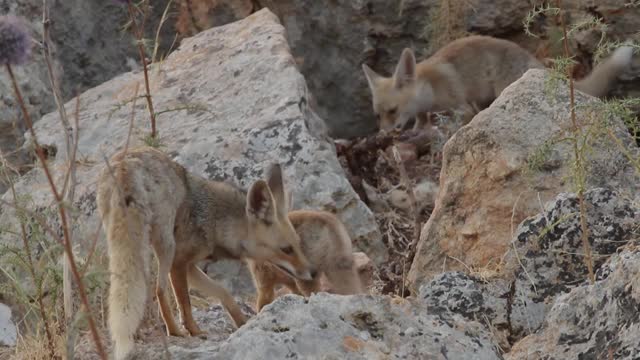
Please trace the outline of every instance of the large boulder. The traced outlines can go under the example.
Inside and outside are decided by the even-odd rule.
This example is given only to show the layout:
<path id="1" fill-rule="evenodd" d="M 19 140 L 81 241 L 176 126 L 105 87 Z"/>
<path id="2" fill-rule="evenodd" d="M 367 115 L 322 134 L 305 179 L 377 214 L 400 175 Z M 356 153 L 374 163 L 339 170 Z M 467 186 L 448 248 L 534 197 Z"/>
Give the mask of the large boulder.
<path id="1" fill-rule="evenodd" d="M 278 299 L 230 337 L 225 343 L 214 349 L 208 347 L 189 349 L 172 348 L 172 359 L 261 359 L 270 360 L 291 358 L 356 359 L 384 359 L 388 358 L 415 359 L 443 358 L 477 360 L 502 358 L 497 347 L 479 323 L 467 321 L 459 316 L 451 323 L 436 315 L 428 314 L 421 305 L 407 300 L 395 299 L 385 296 L 370 296 L 362 295 L 340 296 L 322 293 L 311 296 L 308 301 L 299 296 L 287 295 Z"/>
<path id="2" fill-rule="evenodd" d="M 482 273 L 470 274 L 459 272 L 444 272 L 420 287 L 420 297 L 426 304 L 430 313 L 447 315 L 454 313 L 487 325 L 503 349 L 507 350 L 516 341 L 539 330 L 556 299 L 587 282 L 588 276 L 582 243 L 578 203 L 576 195 L 564 193 L 548 204 L 544 212 L 522 222 L 516 232 L 509 252 L 504 258 L 501 271 L 497 276 L 485 278 Z M 640 206 L 607 189 L 598 188 L 588 191 L 585 195 L 587 210 L 586 218 L 595 271 L 603 275 L 610 266 L 604 263 L 637 237 L 637 226 L 640 222 Z"/>
<path id="3" fill-rule="evenodd" d="M 640 355 L 640 318 L 638 309 L 640 309 L 640 249 L 636 244 L 613 256 L 600 272 L 598 281 L 592 285 L 582 285 L 559 297 L 555 301 L 540 330 L 517 343 L 505 358 L 512 360 L 541 359 L 557 360 L 564 359 L 605 359 L 628 360 L 637 359 Z"/>
<path id="4" fill-rule="evenodd" d="M 539 212 L 542 205 L 563 191 L 571 191 L 573 187 L 572 177 L 575 173 L 571 143 L 565 139 L 571 135 L 572 125 L 569 114 L 568 86 L 560 82 L 549 87 L 549 74 L 544 70 L 529 70 L 523 77 L 504 90 L 491 106 L 477 115 L 470 123 L 459 130 L 445 145 L 440 180 L 440 189 L 432 215 L 422 230 L 416 256 L 408 276 L 409 281 L 417 290 L 420 284 L 442 271 L 444 261 L 447 269 L 479 268 L 496 266 L 507 249 L 516 227 L 523 219 Z M 576 101 L 581 139 L 589 132 L 589 145 L 583 153 L 586 163 L 586 187 L 607 187 L 618 192 L 622 196 L 633 197 L 639 195 L 640 175 L 626 156 L 638 157 L 639 151 L 623 122 L 601 109 L 602 102 L 577 92 Z"/>
<path id="5" fill-rule="evenodd" d="M 375 261 L 384 261 L 386 251 L 372 213 L 360 200 L 347 181 L 337 160 L 333 145 L 325 135 L 323 121 L 312 112 L 307 105 L 308 93 L 304 79 L 296 68 L 284 36 L 284 29 L 272 13 L 263 10 L 239 22 L 204 32 L 193 38 L 184 40 L 180 48 L 159 65 L 150 69 L 151 86 L 160 137 L 160 148 L 192 172 L 213 180 L 223 180 L 245 186 L 262 176 L 268 164 L 277 161 L 283 165 L 287 187 L 294 190 L 295 208 L 324 209 L 336 213 L 346 224 L 356 247 L 367 253 Z M 136 88 L 143 89 L 143 75 L 140 71 L 121 75 L 80 95 L 79 132 L 76 197 L 73 206 L 75 237 L 79 252 L 90 243 L 93 235 L 100 227 L 95 204 L 96 179 L 108 156 L 123 148 L 128 134 Z M 45 116 L 36 126 L 39 142 L 58 149 L 48 163 L 60 188 L 66 166 L 65 143 L 57 112 Z M 17 193 L 28 194 L 33 209 L 40 212 L 51 207 L 52 197 L 42 171 L 36 169 L 24 175 L 16 185 Z M 131 146 L 142 144 L 151 127 L 144 100 L 135 102 Z M 0 219 L 1 226 L 17 229 L 13 210 L 3 207 Z M 3 232 L 1 241 L 16 241 L 9 232 Z M 66 105 L 69 113 L 74 114 L 75 100 Z M 13 201 L 7 193 L 3 199 Z"/>

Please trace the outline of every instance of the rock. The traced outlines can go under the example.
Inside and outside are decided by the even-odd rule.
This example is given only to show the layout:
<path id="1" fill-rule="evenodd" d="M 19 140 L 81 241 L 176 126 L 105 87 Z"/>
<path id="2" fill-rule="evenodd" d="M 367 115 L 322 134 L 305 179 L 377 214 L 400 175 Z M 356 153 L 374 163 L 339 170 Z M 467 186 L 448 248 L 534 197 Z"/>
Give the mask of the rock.
<path id="1" fill-rule="evenodd" d="M 510 318 L 508 297 L 509 293 L 508 283 L 497 281 L 486 282 L 479 278 L 460 272 L 446 272 L 437 276 L 429 282 L 422 285 L 419 291 L 419 297 L 426 305 L 428 313 L 438 315 L 444 318 L 452 318 L 456 313 L 472 321 L 476 321 L 486 326 L 491 332 L 501 349 L 505 350 L 510 348 Z"/>
<path id="2" fill-rule="evenodd" d="M 601 272 L 605 274 L 593 285 L 582 285 L 559 297 L 555 301 L 540 330 L 517 343 L 505 358 L 511 360 L 541 358 L 553 360 L 558 359 L 611 359 L 628 360 L 637 359 L 640 354 L 640 345 L 638 338 L 640 331 L 640 260 L 640 248 L 632 246 L 613 256 Z"/>
<path id="3" fill-rule="evenodd" d="M 214 351 L 199 349 L 188 349 L 172 352 L 173 359 L 274 359 L 297 358 L 350 359 L 381 359 L 385 358 L 424 359 L 445 357 L 452 359 L 502 359 L 496 347 L 481 331 L 478 323 L 465 321 L 458 317 L 454 323 L 449 323 L 438 316 L 425 313 L 423 308 L 408 301 L 382 296 L 368 296 L 364 295 L 342 296 L 320 293 L 311 297 L 307 302 L 301 296 L 289 295 L 279 298 L 234 334 L 221 346 Z"/>
<path id="4" fill-rule="evenodd" d="M 499 350 L 487 335 L 480 324 L 455 315 L 447 318 L 427 313 L 425 307 L 415 301 L 384 296 L 357 295 L 344 296 L 322 293 L 311 296 L 308 301 L 297 295 L 286 295 L 277 299 L 242 327 L 233 333 L 233 328 L 220 305 L 194 311 L 194 317 L 207 333 L 206 339 L 168 337 L 162 340 L 162 335 L 147 338 L 136 347 L 136 358 L 149 359 L 170 356 L 174 360 L 219 359 L 267 360 L 294 359 L 438 359 L 442 358 L 467 360 L 502 359 Z M 83 351 L 77 351 L 80 360 L 96 359 Z"/>
<path id="5" fill-rule="evenodd" d="M 446 261 L 447 269 L 455 270 L 463 268 L 461 262 L 472 268 L 479 268 L 498 263 L 508 247 L 516 225 L 525 218 L 539 212 L 541 204 L 551 199 L 558 193 L 570 190 L 573 154 L 569 142 L 553 141 L 567 135 L 562 132 L 572 128 L 568 113 L 568 88 L 559 83 L 551 95 L 545 90 L 547 75 L 545 70 L 529 70 L 523 77 L 503 91 L 502 95 L 487 109 L 479 113 L 470 123 L 459 130 L 445 145 L 443 155 L 443 166 L 440 177 L 440 188 L 432 215 L 422 230 L 416 256 L 408 276 L 409 281 L 415 289 L 441 271 L 445 258 L 453 257 L 460 261 Z M 587 159 L 586 187 L 607 187 L 619 192 L 621 196 L 633 197 L 639 195 L 640 177 L 625 155 L 638 156 L 640 152 L 620 119 L 611 117 L 608 126 L 619 141 L 620 145 L 606 134 L 600 135 L 592 134 L 592 149 L 585 155 Z M 577 93 L 578 119 L 594 119 L 602 113 L 597 110 L 601 103 L 596 99 Z"/>
<path id="6" fill-rule="evenodd" d="M 198 337 L 189 336 L 185 337 L 165 336 L 164 327 L 158 326 L 154 328 L 142 327 L 138 332 L 139 338 L 136 342 L 136 346 L 132 355 L 131 359 L 167 359 L 167 350 L 173 359 L 186 359 L 173 356 L 175 354 L 183 354 L 197 349 L 204 352 L 213 351 L 227 340 L 230 335 L 235 331 L 235 327 L 222 306 L 217 304 L 200 308 L 194 304 L 193 315 L 195 320 L 202 330 L 206 332 L 206 336 Z M 96 352 L 94 344 L 89 334 L 85 334 L 78 342 L 74 356 L 78 360 L 100 360 L 100 356 Z M 241 309 L 249 315 L 251 311 L 246 304 L 240 303 Z M 162 322 L 157 313 L 156 325 Z M 110 339 L 105 336 L 102 340 L 108 343 Z"/>
<path id="7" fill-rule="evenodd" d="M 253 299 L 256 293 L 255 288 L 251 274 L 246 264 L 241 261 L 223 259 L 218 261 L 207 264 L 205 270 L 208 274 L 235 297 L 243 299 Z"/>
<path id="8" fill-rule="evenodd" d="M 16 345 L 17 335 L 17 331 L 16 327 L 11 318 L 11 309 L 7 306 L 0 303 L 0 346 L 6 346 L 11 347 Z"/>
<path id="9" fill-rule="evenodd" d="M 386 251 L 372 213 L 359 199 L 347 181 L 337 160 L 334 147 L 322 130 L 325 124 L 307 106 L 308 92 L 302 75 L 297 71 L 285 39 L 284 30 L 274 15 L 267 10 L 263 10 L 242 21 L 204 32 L 193 38 L 184 40 L 181 47 L 164 61 L 161 67 L 152 67 L 150 72 L 152 93 L 156 111 L 161 112 L 157 118 L 161 148 L 190 171 L 210 179 L 225 180 L 244 186 L 263 176 L 263 169 L 276 160 L 283 165 L 287 187 L 295 192 L 295 208 L 321 209 L 334 212 L 347 226 L 355 246 L 365 252 L 375 261 L 384 261 Z M 121 75 L 80 95 L 80 129 L 79 156 L 74 217 L 76 239 L 91 239 L 100 226 L 95 209 L 95 182 L 105 158 L 122 149 L 127 137 L 132 112 L 131 107 L 136 87 L 143 88 L 143 74 L 136 72 Z M 48 160 L 58 184 L 62 183 L 65 160 L 64 140 L 56 112 L 46 116 L 35 126 L 40 142 L 58 148 L 57 154 Z M 34 209 L 41 213 L 52 206 L 52 198 L 42 172 L 37 168 L 23 176 L 16 186 L 19 194 L 29 194 Z M 150 127 L 146 104 L 141 100 L 136 103 L 131 146 L 142 144 Z M 17 229 L 12 209 L 2 209 L 0 224 Z M 12 236 L 3 232 L 1 241 L 18 241 Z M 75 106 L 75 100 L 65 105 L 70 113 Z M 78 244 L 79 251 L 89 246 L 88 241 Z M 54 230 L 60 226 L 52 219 Z M 6 194 L 5 201 L 12 201 Z"/>
<path id="10" fill-rule="evenodd" d="M 502 349 L 508 350 L 514 342 L 538 331 L 543 324 L 555 301 L 587 281 L 588 277 L 583 254 L 577 199 L 574 194 L 559 194 L 555 201 L 549 204 L 546 211 L 521 223 L 514 238 L 511 251 L 504 258 L 502 272 L 496 277 L 484 279 L 459 272 L 447 272 L 420 286 L 420 297 L 428 307 L 429 312 L 442 315 L 459 314 L 468 319 L 478 321 L 486 325 L 496 337 Z M 637 226 L 640 222 L 640 207 L 609 190 L 599 188 L 586 192 L 585 199 L 588 210 L 587 221 L 595 268 L 601 279 L 611 272 L 612 265 L 603 265 L 608 259 L 636 237 Z"/>

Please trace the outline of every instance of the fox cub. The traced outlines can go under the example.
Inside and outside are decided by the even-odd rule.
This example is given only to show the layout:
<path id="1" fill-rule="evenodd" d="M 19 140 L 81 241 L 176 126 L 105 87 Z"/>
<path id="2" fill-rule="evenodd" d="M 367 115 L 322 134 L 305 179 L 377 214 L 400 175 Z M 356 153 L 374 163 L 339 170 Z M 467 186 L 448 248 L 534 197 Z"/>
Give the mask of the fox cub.
<path id="1" fill-rule="evenodd" d="M 373 107 L 380 129 L 403 128 L 411 118 L 416 118 L 415 127 L 421 127 L 430 123 L 428 113 L 457 111 L 462 113 L 464 121 L 468 122 L 478 111 L 487 107 L 495 100 L 506 87 L 521 77 L 530 68 L 544 68 L 543 64 L 532 55 L 518 45 L 510 41 L 486 36 L 469 36 L 454 41 L 439 50 L 429 58 L 417 64 L 412 50 L 407 48 L 402 53 L 393 75 L 389 78 L 379 75 L 364 63 L 362 67 L 371 90 Z M 624 46 L 615 50 L 612 56 L 595 67 L 587 77 L 576 82 L 576 89 L 596 97 L 604 97 L 618 76 L 630 65 L 634 48 L 628 46 Z"/>
<path id="2" fill-rule="evenodd" d="M 199 261 L 218 258 L 218 251 L 234 258 L 249 258 L 268 262 L 291 276 L 304 280 L 311 280 L 311 268 L 300 246 L 300 240 L 289 218 L 281 169 L 279 165 L 273 165 L 268 172 L 267 180 L 257 180 L 246 192 L 226 183 L 207 180 L 189 173 L 165 154 L 152 148 L 142 148 L 115 155 L 98 179 L 97 202 L 108 244 L 110 279 L 108 323 L 114 343 L 115 360 L 125 359 L 134 347 L 133 336 L 143 316 L 147 292 L 146 287 L 149 271 L 150 248 L 156 253 L 158 270 L 155 292 L 168 335 L 185 336 L 174 320 L 168 297 L 167 288 L 169 277 L 177 301 L 182 322 L 190 335 L 202 334 L 192 316 L 188 289 L 192 286 L 202 291 L 204 295 L 218 298 L 238 327 L 247 321 L 231 295 L 196 266 Z"/>
<path id="3" fill-rule="evenodd" d="M 353 256 L 351 240 L 345 227 L 337 217 L 330 213 L 321 211 L 297 210 L 289 213 L 289 219 L 300 236 L 302 251 L 309 260 L 312 266 L 317 271 L 312 280 L 296 279 L 267 262 L 251 260 L 247 261 L 258 293 L 256 307 L 257 312 L 274 300 L 274 288 L 278 285 L 286 285 L 293 293 L 306 296 L 319 291 L 320 281 L 320 276 L 323 272 L 330 281 L 332 292 L 344 295 L 362 293 L 363 289 Z"/>

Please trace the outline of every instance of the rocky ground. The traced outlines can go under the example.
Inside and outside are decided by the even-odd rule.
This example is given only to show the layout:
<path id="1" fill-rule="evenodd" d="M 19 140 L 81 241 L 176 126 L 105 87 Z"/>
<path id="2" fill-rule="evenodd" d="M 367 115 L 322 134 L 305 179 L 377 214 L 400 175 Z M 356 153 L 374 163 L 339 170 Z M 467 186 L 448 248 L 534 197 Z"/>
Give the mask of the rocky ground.
<path id="1" fill-rule="evenodd" d="M 335 141 L 331 135 L 348 136 L 366 133 L 370 99 L 359 66 L 363 61 L 381 69 L 391 69 L 397 53 L 411 40 L 421 56 L 431 51 L 421 31 L 428 17 L 405 21 L 387 14 L 424 12 L 437 6 L 428 2 L 405 1 L 399 9 L 380 1 L 322 5 L 303 1 L 219 1 L 206 5 L 192 0 L 196 17 L 175 20 L 186 37 L 171 55 L 150 67 L 150 80 L 158 117 L 161 148 L 192 172 L 216 180 L 224 179 L 243 186 L 262 176 L 265 165 L 276 160 L 283 164 L 287 186 L 294 191 L 294 208 L 322 209 L 335 213 L 346 225 L 357 250 L 365 254 L 362 266 L 372 279 L 366 295 L 340 296 L 322 293 L 306 298 L 286 294 L 256 315 L 253 310 L 253 285 L 245 266 L 235 261 L 207 264 L 207 272 L 231 290 L 252 320 L 236 331 L 222 307 L 193 295 L 196 319 L 208 333 L 204 338 L 167 338 L 153 309 L 138 336 L 138 358 L 209 359 L 631 359 L 639 358 L 640 194 L 637 161 L 640 150 L 621 119 L 602 110 L 601 101 L 578 94 L 577 101 L 583 132 L 592 135 L 586 177 L 586 216 L 596 281 L 589 283 L 577 199 L 571 179 L 574 170 L 570 145 L 555 140 L 569 136 L 568 91 L 564 84 L 548 89 L 549 72 L 530 70 L 466 127 L 443 119 L 438 136 L 410 133 Z M 75 239 L 93 239 L 100 228 L 95 206 L 95 180 L 107 157 L 124 147 L 131 126 L 131 146 L 143 144 L 150 125 L 144 102 L 133 100 L 144 79 L 139 69 L 121 74 L 126 57 L 105 57 L 112 67 L 102 69 L 99 54 L 92 52 L 84 67 L 81 54 L 69 53 L 55 59 L 57 66 L 78 66 L 60 76 L 68 99 L 72 83 L 80 82 L 79 103 L 80 144 L 73 228 Z M 35 126 L 41 143 L 47 144 L 55 180 L 62 181 L 66 167 L 64 132 L 52 104 L 38 102 L 49 98 L 41 57 L 16 74 L 26 82 L 32 111 L 43 116 Z M 517 39 L 516 29 L 529 6 L 500 0 L 501 12 L 491 12 L 483 0 L 477 0 L 478 12 L 462 12 L 471 30 Z M 16 191 L 27 195 L 36 216 L 47 217 L 50 227 L 60 229 L 51 211 L 54 204 L 42 170 L 35 167 L 16 180 Z M 113 31 L 121 18 L 111 6 L 97 7 L 93 2 L 69 3 L 55 11 L 105 12 L 110 20 L 88 29 L 73 47 L 92 50 L 99 33 Z M 4 205 L 0 210 L 1 243 L 14 244 L 19 241 L 15 210 Z M 13 346 L 19 336 L 8 308 L 0 307 L 0 346 Z M 81 329 L 75 348 L 76 359 L 98 359 L 87 332 Z M 104 260 L 105 242 L 80 241 L 76 249 L 81 260 L 94 250 Z M 0 8 L 29 15 L 36 33 L 38 12 L 31 6 L 0 2 Z M 612 26 L 616 37 L 626 36 L 620 24 L 638 24 L 634 16 L 623 15 Z M 576 35 L 580 55 L 590 54 L 591 32 Z M 618 5 L 606 1 L 594 7 L 606 20 L 615 14 Z M 414 211 L 408 199 L 408 189 L 415 191 L 419 208 Z M 629 80 L 613 93 L 634 94 Z M 573 17 L 585 15 L 580 3 L 569 7 Z M 594 134 L 592 124 L 607 123 L 607 132 Z M 0 126 L 15 114 L 0 109 Z M 552 52 L 541 43 L 529 43 L 529 48 Z M 76 98 L 66 103 L 68 113 L 75 113 Z M 396 162 L 391 144 L 396 144 L 401 163 Z M 28 138 L 20 149 L 26 154 L 32 141 Z M 349 22 L 352 32 L 335 33 Z M 623 77 L 634 80 L 636 67 Z M 10 98 L 2 95 L 0 100 L 11 107 Z M 57 23 L 58 34 L 70 34 Z M 243 20 L 201 31 L 239 18 Z M 1 199 L 12 202 L 9 192 Z M 405 185 L 404 170 L 411 184 Z"/>

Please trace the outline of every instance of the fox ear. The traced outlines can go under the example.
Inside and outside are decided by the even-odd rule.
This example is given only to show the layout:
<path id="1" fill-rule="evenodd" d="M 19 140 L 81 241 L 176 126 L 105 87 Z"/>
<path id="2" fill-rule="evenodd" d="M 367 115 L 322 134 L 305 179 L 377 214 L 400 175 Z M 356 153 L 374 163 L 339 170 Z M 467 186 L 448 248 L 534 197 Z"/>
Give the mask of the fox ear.
<path id="1" fill-rule="evenodd" d="M 274 221 L 275 211 L 276 211 L 274 199 L 267 183 L 262 180 L 258 180 L 252 185 L 247 194 L 247 201 L 246 208 L 247 216 L 254 219 L 258 219 L 269 223 Z"/>
<path id="2" fill-rule="evenodd" d="M 270 166 L 267 172 L 267 183 L 275 201 L 276 205 L 277 211 L 281 211 L 282 215 L 286 216 L 286 201 L 282 171 L 280 164 L 276 163 Z"/>
<path id="3" fill-rule="evenodd" d="M 401 88 L 406 85 L 411 83 L 415 80 L 416 76 L 416 60 L 413 51 L 409 48 L 405 48 L 402 53 L 394 74 L 394 86 L 397 88 Z"/>
<path id="4" fill-rule="evenodd" d="M 382 77 L 374 71 L 367 65 L 366 64 L 362 64 L 362 68 L 365 74 L 367 81 L 372 92 L 372 93 L 375 92 L 376 86 L 376 84 Z"/>

